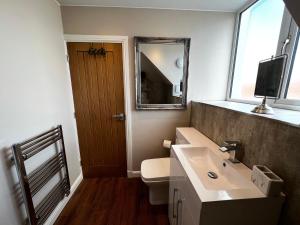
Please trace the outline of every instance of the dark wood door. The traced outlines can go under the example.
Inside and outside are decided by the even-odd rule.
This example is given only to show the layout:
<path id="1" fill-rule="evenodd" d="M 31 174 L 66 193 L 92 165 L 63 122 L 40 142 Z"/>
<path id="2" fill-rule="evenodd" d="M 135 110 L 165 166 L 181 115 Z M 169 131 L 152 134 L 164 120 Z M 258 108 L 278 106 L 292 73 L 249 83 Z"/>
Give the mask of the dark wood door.
<path id="1" fill-rule="evenodd" d="M 115 116 L 124 113 L 123 69 L 122 56 L 122 45 L 117 43 L 77 43 L 71 42 L 67 44 L 68 50 L 75 110 L 83 172 L 84 177 L 121 176 L 126 176 L 126 149 L 125 126 L 125 121 Z"/>

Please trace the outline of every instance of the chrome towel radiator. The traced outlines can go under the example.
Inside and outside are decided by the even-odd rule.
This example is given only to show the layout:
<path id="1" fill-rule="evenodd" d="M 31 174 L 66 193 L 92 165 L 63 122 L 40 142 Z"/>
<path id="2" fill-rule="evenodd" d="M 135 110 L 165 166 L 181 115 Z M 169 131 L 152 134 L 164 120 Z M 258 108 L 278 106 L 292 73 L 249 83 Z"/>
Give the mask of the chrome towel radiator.
<path id="1" fill-rule="evenodd" d="M 42 225 L 48 218 L 61 200 L 70 193 L 70 185 L 69 176 L 66 158 L 62 126 L 60 125 L 26 141 L 13 145 L 13 160 L 15 164 L 24 201 L 26 211 L 28 216 L 29 225 Z M 38 166 L 29 173 L 27 173 L 25 162 L 32 157 L 35 156 L 36 160 L 40 153 L 45 152 L 50 149 L 52 145 L 56 147 L 56 154 Z M 55 176 L 60 176 L 59 182 L 49 191 L 46 193 L 44 198 L 36 204 L 34 204 L 33 197 L 42 190 L 42 188 Z"/>

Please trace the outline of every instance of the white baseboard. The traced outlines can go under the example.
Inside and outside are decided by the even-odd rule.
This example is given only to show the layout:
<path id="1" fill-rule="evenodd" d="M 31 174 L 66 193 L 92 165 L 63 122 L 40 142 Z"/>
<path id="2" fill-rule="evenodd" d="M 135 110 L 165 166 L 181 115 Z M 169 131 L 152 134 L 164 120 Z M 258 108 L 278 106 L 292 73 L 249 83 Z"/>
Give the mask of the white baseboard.
<path id="1" fill-rule="evenodd" d="M 80 174 L 75 181 L 71 187 L 70 193 L 68 197 L 64 198 L 58 205 L 47 220 L 44 224 L 45 225 L 53 225 L 66 205 L 73 195 L 76 190 L 83 179 L 83 175 L 81 172 Z"/>
<path id="2" fill-rule="evenodd" d="M 142 177 L 141 176 L 141 172 L 139 171 L 129 171 L 128 169 L 127 174 L 128 178 Z"/>

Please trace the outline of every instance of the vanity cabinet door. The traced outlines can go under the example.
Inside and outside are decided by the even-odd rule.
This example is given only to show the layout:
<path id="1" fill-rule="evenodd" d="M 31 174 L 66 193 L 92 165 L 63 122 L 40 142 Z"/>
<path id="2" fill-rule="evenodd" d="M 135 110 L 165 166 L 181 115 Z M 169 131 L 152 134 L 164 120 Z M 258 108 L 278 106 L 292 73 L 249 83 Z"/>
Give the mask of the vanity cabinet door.
<path id="1" fill-rule="evenodd" d="M 174 197 L 172 207 L 169 208 L 169 211 L 170 225 L 198 225 L 196 224 L 195 224 L 192 216 L 190 211 L 189 210 L 188 203 L 184 197 L 182 190 L 183 189 L 175 188 L 173 193 L 175 193 L 176 194 L 171 197 Z"/>
<path id="2" fill-rule="evenodd" d="M 189 213 L 189 215 L 188 219 L 190 219 L 191 220 L 193 224 L 199 224 L 202 205 L 201 201 L 198 196 L 192 184 L 188 178 L 188 176 L 186 180 L 185 178 L 184 184 L 182 186 L 182 193 L 184 200 L 184 210 Z M 183 224 L 187 224 L 189 223 L 185 223 Z"/>
<path id="3" fill-rule="evenodd" d="M 201 202 L 193 186 L 175 154 L 173 150 L 171 150 L 171 159 L 170 164 L 171 168 L 170 173 L 169 203 L 169 215 L 170 225 L 198 225 L 200 221 Z"/>
<path id="4" fill-rule="evenodd" d="M 178 200 L 180 199 L 180 195 L 178 187 L 176 181 L 172 180 L 174 181 L 170 181 L 169 190 L 169 202 L 168 207 L 169 207 L 168 211 L 169 217 L 170 225 L 176 225 L 177 221 L 177 216 L 178 212 L 177 208 Z"/>
<path id="5" fill-rule="evenodd" d="M 178 218 L 178 225 L 197 225 L 200 223 L 195 223 L 194 219 L 193 221 L 193 216 L 191 215 L 191 211 L 190 211 L 188 206 L 189 204 L 186 200 L 185 198 L 180 198 L 181 201 L 178 208 L 179 208 L 179 213 L 180 211 Z"/>
<path id="6" fill-rule="evenodd" d="M 179 186 L 180 194 L 180 200 L 177 207 L 179 212 L 178 215 L 178 221 L 179 221 L 177 225 L 198 225 L 200 220 L 200 215 L 201 203 L 189 179 L 185 173 L 184 179 L 181 179 L 178 185 Z M 183 172 L 184 172 L 183 168 L 181 168 Z"/>
<path id="7" fill-rule="evenodd" d="M 170 225 L 179 225 L 178 216 L 180 208 L 179 209 L 181 203 L 180 198 L 181 200 L 181 189 L 180 184 L 185 177 L 180 164 L 180 163 L 172 149 L 171 151 L 170 166 L 170 174 L 169 195 L 169 208 L 168 210 Z"/>

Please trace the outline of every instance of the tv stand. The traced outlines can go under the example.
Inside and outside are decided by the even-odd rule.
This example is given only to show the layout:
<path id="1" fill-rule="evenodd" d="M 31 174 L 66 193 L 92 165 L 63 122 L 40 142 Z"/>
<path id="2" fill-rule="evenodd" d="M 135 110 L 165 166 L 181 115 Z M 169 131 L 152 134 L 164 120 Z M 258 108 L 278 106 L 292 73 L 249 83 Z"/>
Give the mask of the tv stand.
<path id="1" fill-rule="evenodd" d="M 274 112 L 272 108 L 266 104 L 266 99 L 267 99 L 266 95 L 263 99 L 262 103 L 254 108 L 251 112 L 261 114 L 272 114 L 270 115 L 274 114 Z"/>

